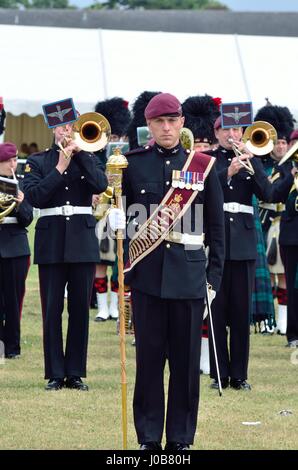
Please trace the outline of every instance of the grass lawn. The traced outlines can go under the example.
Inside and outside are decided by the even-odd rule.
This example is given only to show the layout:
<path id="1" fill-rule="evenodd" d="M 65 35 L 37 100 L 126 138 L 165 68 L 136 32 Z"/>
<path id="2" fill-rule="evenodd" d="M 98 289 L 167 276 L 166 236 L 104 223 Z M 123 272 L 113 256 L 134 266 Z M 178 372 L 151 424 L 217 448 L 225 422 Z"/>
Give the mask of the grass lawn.
<path id="1" fill-rule="evenodd" d="M 22 354 L 19 360 L 6 360 L 4 364 L 0 364 L 0 449 L 122 449 L 120 364 L 119 339 L 116 335 L 116 322 L 94 323 L 95 310 L 90 310 L 90 323 L 87 383 L 91 389 L 86 393 L 68 390 L 45 392 L 43 374 L 42 327 L 36 266 L 31 266 L 27 282 L 27 291 L 24 303 L 22 326 Z M 194 449 L 297 449 L 298 407 L 298 363 L 298 349 L 296 358 L 291 357 L 293 350 L 284 347 L 286 338 L 274 335 L 269 337 L 252 334 L 249 380 L 253 387 L 251 392 L 224 390 L 222 397 L 209 388 L 210 379 L 204 375 L 201 380 L 201 394 L 199 418 Z M 134 383 L 134 361 L 135 351 L 129 335 L 126 342 L 127 360 L 128 424 L 128 449 L 137 449 L 132 413 L 132 399 Z M 282 410 L 289 410 L 293 413 L 286 416 L 278 414 Z M 243 422 L 261 422 L 257 425 L 244 425 Z M 30 230 L 30 240 L 33 233 L 33 226 Z"/>

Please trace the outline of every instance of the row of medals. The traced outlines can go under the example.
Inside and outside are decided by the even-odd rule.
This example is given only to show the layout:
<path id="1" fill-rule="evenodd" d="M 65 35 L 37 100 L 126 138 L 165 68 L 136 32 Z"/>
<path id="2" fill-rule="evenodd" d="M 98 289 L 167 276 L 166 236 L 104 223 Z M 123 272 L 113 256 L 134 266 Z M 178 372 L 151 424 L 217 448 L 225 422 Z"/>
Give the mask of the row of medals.
<path id="1" fill-rule="evenodd" d="M 178 170 L 173 170 L 172 173 L 172 187 L 182 189 L 203 191 L 204 187 L 203 176 L 205 176 L 201 173 L 195 172 L 182 171 Z"/>

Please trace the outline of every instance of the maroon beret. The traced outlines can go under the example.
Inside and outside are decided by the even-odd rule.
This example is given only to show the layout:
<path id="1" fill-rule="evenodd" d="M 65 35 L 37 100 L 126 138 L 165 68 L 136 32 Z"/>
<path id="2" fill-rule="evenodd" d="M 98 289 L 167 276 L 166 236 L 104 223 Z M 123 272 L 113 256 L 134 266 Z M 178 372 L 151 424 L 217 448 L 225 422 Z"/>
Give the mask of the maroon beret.
<path id="1" fill-rule="evenodd" d="M 221 126 L 222 128 L 221 116 L 218 116 L 214 123 L 214 130 L 216 130 L 220 128 Z"/>
<path id="2" fill-rule="evenodd" d="M 145 109 L 145 118 L 150 119 L 162 116 L 182 116 L 182 108 L 181 104 L 178 99 L 174 96 L 168 93 L 159 93 L 152 98 Z"/>
<path id="3" fill-rule="evenodd" d="M 298 129 L 297 129 L 293 131 L 290 136 L 290 141 L 297 140 L 298 140 Z"/>
<path id="4" fill-rule="evenodd" d="M 0 162 L 6 161 L 16 156 L 18 152 L 17 149 L 16 145 L 10 142 L 8 142 L 0 144 Z"/>

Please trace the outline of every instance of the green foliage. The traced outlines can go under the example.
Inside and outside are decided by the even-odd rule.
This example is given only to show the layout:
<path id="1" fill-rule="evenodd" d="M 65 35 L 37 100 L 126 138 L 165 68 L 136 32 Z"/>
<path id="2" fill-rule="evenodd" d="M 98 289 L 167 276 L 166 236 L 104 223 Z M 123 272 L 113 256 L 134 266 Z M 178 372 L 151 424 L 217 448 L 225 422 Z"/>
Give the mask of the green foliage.
<path id="1" fill-rule="evenodd" d="M 69 0 L 0 0 L 0 8 L 8 8 L 12 9 L 17 8 L 21 5 L 27 9 L 33 8 L 40 9 L 61 9 L 72 8 L 69 4 Z"/>
<path id="2" fill-rule="evenodd" d="M 115 9 L 119 8 L 128 9 L 144 9 L 148 10 L 159 9 L 185 10 L 196 9 L 200 9 L 217 8 L 226 9 L 227 7 L 221 3 L 217 1 L 209 0 L 108 0 L 102 3 L 96 2 L 91 8 L 98 8 Z"/>
<path id="3" fill-rule="evenodd" d="M 182 10 L 203 9 L 227 9 L 227 7 L 220 2 L 212 0 L 117 0 L 95 1 L 90 0 L 90 9 L 143 9 L 147 10 L 160 9 Z M 18 8 L 21 6 L 27 9 L 33 8 L 40 9 L 67 9 L 74 8 L 71 4 L 72 0 L 0 0 L 0 8 L 8 8 L 13 9 Z"/>

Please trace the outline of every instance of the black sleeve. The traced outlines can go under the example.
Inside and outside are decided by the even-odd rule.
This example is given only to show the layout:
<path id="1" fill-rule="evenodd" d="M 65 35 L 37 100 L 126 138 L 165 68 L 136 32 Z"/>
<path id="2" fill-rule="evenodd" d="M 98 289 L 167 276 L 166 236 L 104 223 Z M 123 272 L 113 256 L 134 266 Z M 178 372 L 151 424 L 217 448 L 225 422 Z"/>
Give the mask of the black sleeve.
<path id="1" fill-rule="evenodd" d="M 288 197 L 286 204 L 286 212 L 289 217 L 298 217 L 298 192 L 297 190 L 293 190 Z"/>
<path id="2" fill-rule="evenodd" d="M 223 270 L 225 255 L 225 234 L 224 223 L 223 200 L 223 195 L 218 176 L 214 167 L 213 166 L 207 178 L 205 188 L 204 217 L 204 225 L 206 232 L 206 243 L 209 247 L 209 259 L 207 271 L 207 280 L 215 291 L 218 291 L 220 287 Z"/>
<path id="3" fill-rule="evenodd" d="M 16 216 L 19 223 L 21 226 L 26 227 L 30 225 L 33 219 L 33 209 L 32 207 L 25 196 L 23 201 L 19 206 L 16 211 Z M 22 192 L 23 190 L 23 180 L 20 184 L 20 188 Z"/>
<path id="4" fill-rule="evenodd" d="M 63 183 L 63 178 L 59 171 L 54 167 L 49 174 L 44 177 L 41 170 L 41 163 L 43 158 L 40 154 L 37 158 L 29 158 L 27 161 L 28 168 L 31 170 L 25 173 L 24 180 L 24 185 L 23 185 L 26 198 L 32 206 L 37 208 L 46 207 L 48 201 L 50 201 L 53 196 Z"/>
<path id="5" fill-rule="evenodd" d="M 273 191 L 272 189 L 272 185 L 269 181 L 266 173 L 261 162 L 258 157 L 253 157 L 250 161 L 255 172 L 252 176 L 253 192 L 259 199 L 265 202 L 272 202 L 272 195 Z"/>
<path id="6" fill-rule="evenodd" d="M 106 187 L 107 189 L 108 182 L 107 178 L 102 168 L 102 165 L 100 161 L 94 154 L 82 151 L 80 151 L 72 157 L 79 166 L 83 176 L 85 177 L 86 182 L 89 187 L 90 191 L 94 194 L 99 194 L 105 191 Z"/>

